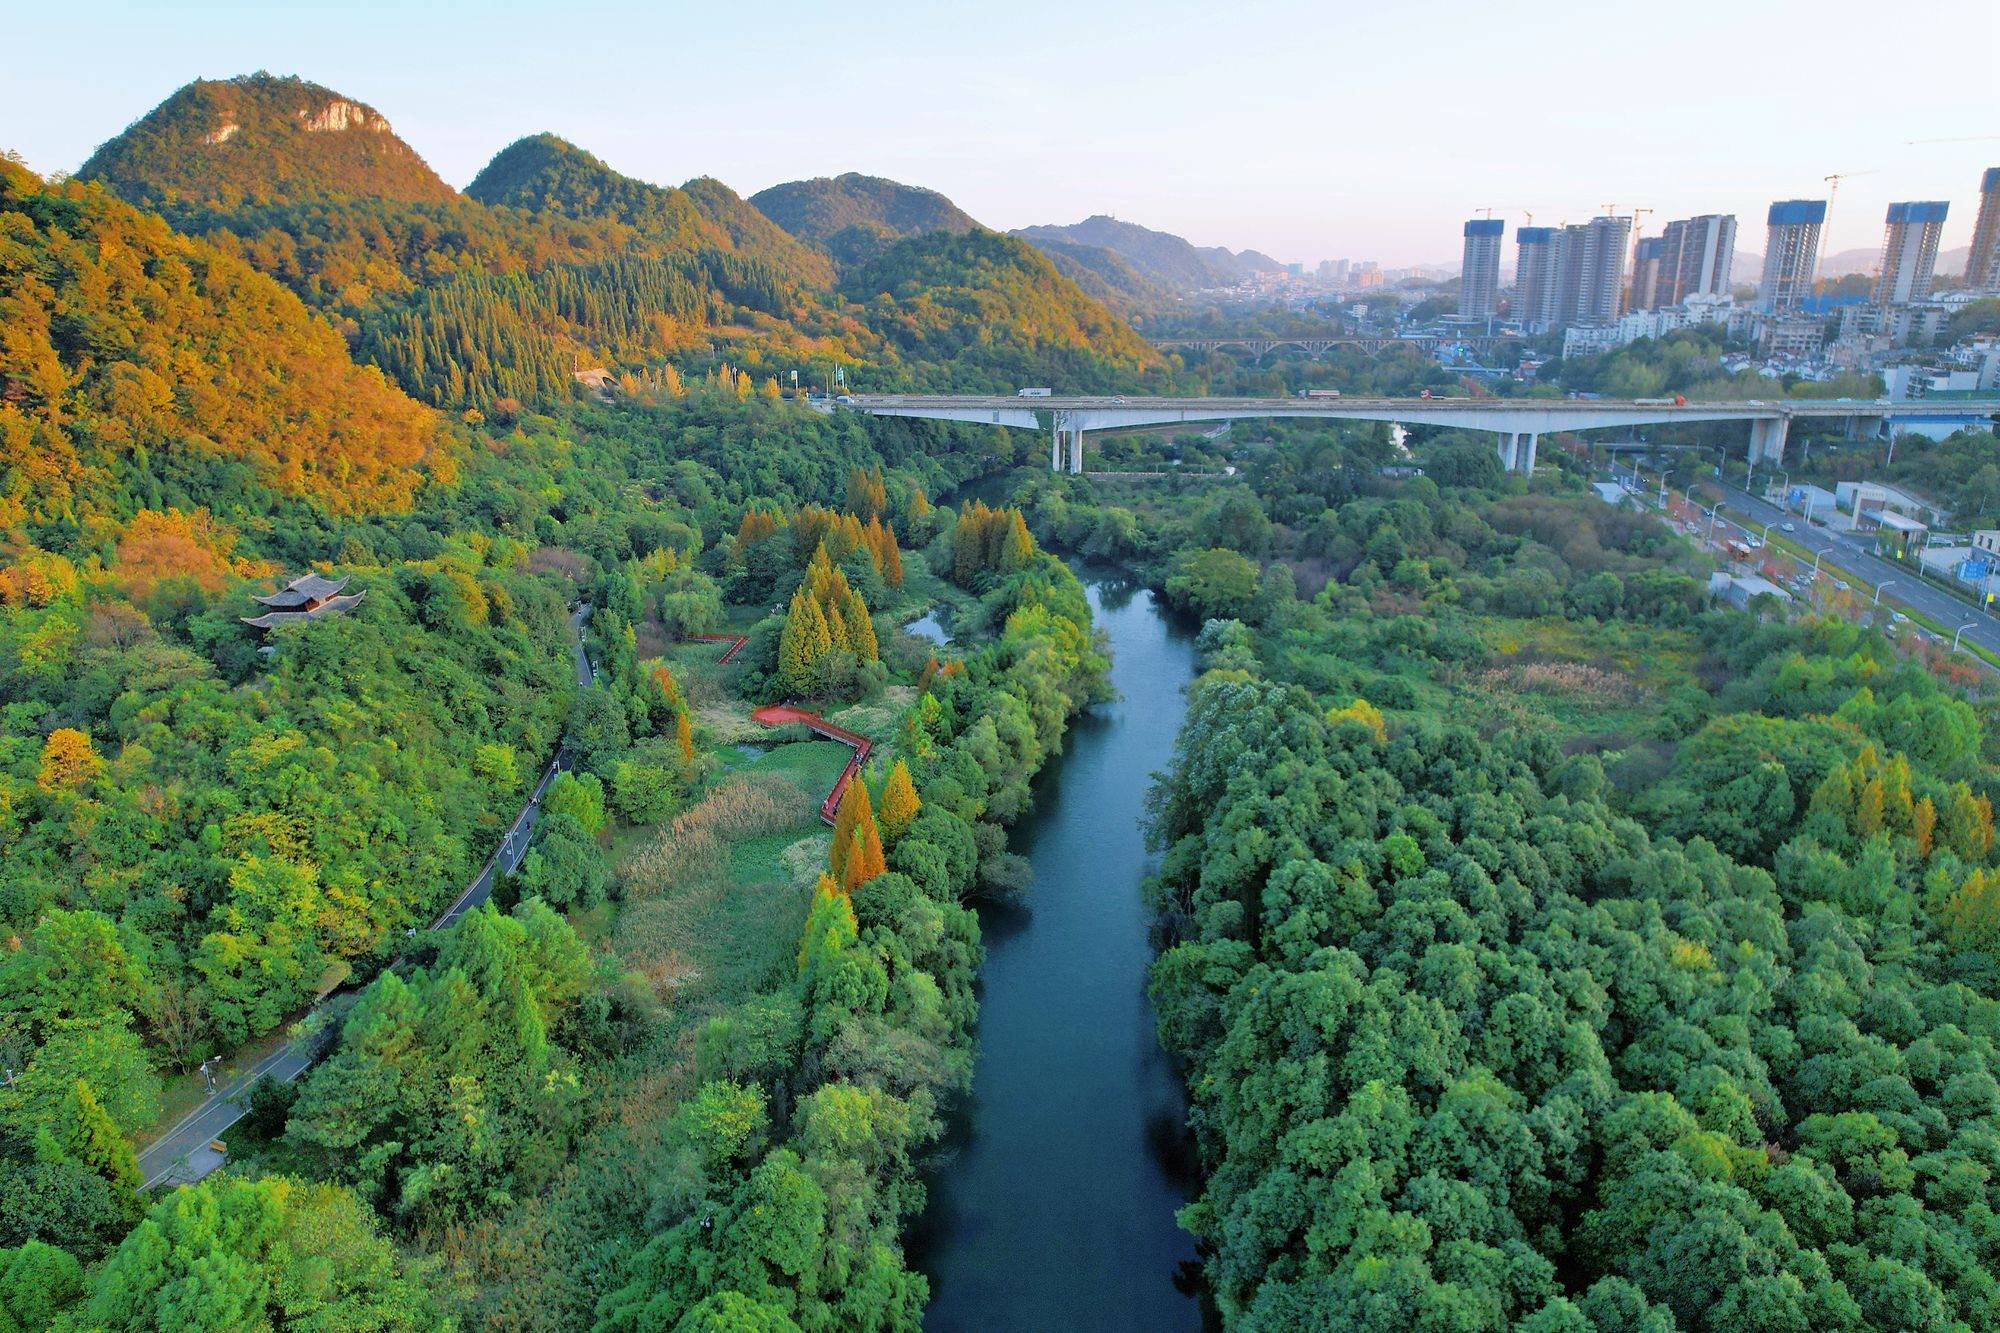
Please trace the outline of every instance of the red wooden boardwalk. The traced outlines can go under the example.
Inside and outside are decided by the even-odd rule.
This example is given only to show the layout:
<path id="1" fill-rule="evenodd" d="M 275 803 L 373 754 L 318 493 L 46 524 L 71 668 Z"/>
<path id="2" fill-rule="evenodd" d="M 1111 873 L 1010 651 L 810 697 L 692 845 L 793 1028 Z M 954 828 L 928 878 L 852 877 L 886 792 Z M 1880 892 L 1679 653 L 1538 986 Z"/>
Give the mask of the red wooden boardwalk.
<path id="1" fill-rule="evenodd" d="M 718 664 L 727 664 L 747 642 L 747 636 L 726 634 L 695 634 L 688 637 L 695 640 L 704 641 L 729 642 L 731 646 L 718 658 Z"/>
<path id="2" fill-rule="evenodd" d="M 872 749 L 873 743 L 869 738 L 825 719 L 814 713 L 788 705 L 768 705 L 754 710 L 750 715 L 754 720 L 766 726 L 803 725 L 816 734 L 849 746 L 854 752 L 820 808 L 821 818 L 828 824 L 833 824 L 840 800 L 848 784 L 854 777 Z"/>

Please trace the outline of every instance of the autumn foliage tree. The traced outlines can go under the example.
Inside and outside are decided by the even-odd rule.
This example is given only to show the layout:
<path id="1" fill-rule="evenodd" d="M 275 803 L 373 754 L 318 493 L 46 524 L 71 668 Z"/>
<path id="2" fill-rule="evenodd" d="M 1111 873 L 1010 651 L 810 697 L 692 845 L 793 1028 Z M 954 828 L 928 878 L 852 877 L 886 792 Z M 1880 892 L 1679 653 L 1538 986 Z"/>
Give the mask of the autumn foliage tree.
<path id="1" fill-rule="evenodd" d="M 822 666 L 833 653 L 848 653 L 858 664 L 879 661 L 879 646 L 871 615 L 861 595 L 848 581 L 844 572 L 832 564 L 823 545 L 813 556 L 804 579 L 794 593 L 779 638 L 778 664 L 780 681 L 788 691 L 803 695 L 818 693 L 826 683 Z"/>
<path id="2" fill-rule="evenodd" d="M 921 802 L 905 761 L 899 757 L 892 766 L 884 784 L 880 824 L 884 835 L 892 842 L 901 836 L 921 810 Z"/>
<path id="3" fill-rule="evenodd" d="M 995 509 L 974 498 L 960 511 L 952 535 L 954 580 L 965 585 L 981 573 L 1007 574 L 1024 567 L 1033 558 L 1036 548 L 1021 511 L 1012 507 Z"/>

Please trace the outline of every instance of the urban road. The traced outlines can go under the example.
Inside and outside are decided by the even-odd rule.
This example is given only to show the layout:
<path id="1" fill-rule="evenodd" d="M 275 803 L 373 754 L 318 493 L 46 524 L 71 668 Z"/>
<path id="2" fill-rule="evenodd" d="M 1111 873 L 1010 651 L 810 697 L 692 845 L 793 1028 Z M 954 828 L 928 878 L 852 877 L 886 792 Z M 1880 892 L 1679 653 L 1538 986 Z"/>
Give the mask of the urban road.
<path id="1" fill-rule="evenodd" d="M 1759 535 L 1767 523 L 1784 537 L 1865 581 L 1865 587 L 1856 587 L 1871 598 L 1880 586 L 1884 602 L 1892 602 L 1928 617 L 1950 635 L 1964 625 L 1964 639 L 1993 652 L 2000 652 L 2000 622 L 1971 604 L 1927 583 L 1914 568 L 1875 556 L 1864 540 L 1803 521 L 1800 517 L 1730 485 L 1711 480 L 1706 485 L 1723 496 L 1727 508 L 1750 520 L 1748 530 Z M 1795 531 L 1782 531 L 1786 522 L 1793 523 Z"/>
<path id="2" fill-rule="evenodd" d="M 335 1024 L 310 1022 L 333 997 L 329 995 L 307 1015 L 309 1030 L 221 1084 L 197 1107 L 137 1156 L 145 1187 L 196 1182 L 223 1164 L 227 1153 L 214 1145 L 248 1112 L 248 1091 L 266 1075 L 282 1083 L 295 1080 L 318 1060 L 334 1037 Z M 559 752 L 542 774 L 541 779 L 504 836 L 501 845 L 461 895 L 430 925 L 433 930 L 446 928 L 489 897 L 499 874 L 512 873 L 526 853 L 539 814 L 541 798 L 555 775 L 566 767 L 567 756 Z M 582 646 L 581 626 L 590 608 L 585 602 L 570 616 L 570 633 L 577 683 L 585 687 L 595 680 L 596 669 Z"/>
<path id="3" fill-rule="evenodd" d="M 1822 577 L 1854 576 L 1853 589 L 1872 602 L 1879 587 L 1884 604 L 1922 614 L 1944 630 L 1947 640 L 1963 626 L 1965 640 L 2000 654 L 2000 620 L 1925 581 L 1912 567 L 1882 559 L 1870 550 L 1866 542 L 1851 535 L 1824 528 L 1738 488 L 1710 477 L 1697 483 L 1702 489 L 1720 496 L 1723 507 L 1721 520 L 1760 540 L 1768 530 L 1814 554 L 1823 556 Z M 1641 494 L 1652 496 L 1656 490 L 1643 480 L 1637 484 Z M 1829 575 L 1829 565 L 1838 569 Z"/>

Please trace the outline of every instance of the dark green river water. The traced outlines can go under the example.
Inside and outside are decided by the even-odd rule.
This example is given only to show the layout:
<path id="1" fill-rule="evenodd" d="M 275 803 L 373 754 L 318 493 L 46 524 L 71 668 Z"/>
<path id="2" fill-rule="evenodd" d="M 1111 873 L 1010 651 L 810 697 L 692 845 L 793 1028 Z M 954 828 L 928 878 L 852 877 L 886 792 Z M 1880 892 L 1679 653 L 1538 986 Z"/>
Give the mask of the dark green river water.
<path id="1" fill-rule="evenodd" d="M 987 950 L 974 1087 L 930 1184 L 930 1206 L 914 1238 L 912 1259 L 932 1280 L 928 1330 L 1199 1329 L 1203 1318 L 1192 1287 L 1193 1242 L 1173 1221 L 1193 1182 L 1181 1084 L 1157 1044 L 1144 982 L 1151 954 L 1141 882 L 1150 867 L 1140 824 L 1151 774 L 1166 765 L 1184 713 L 1182 690 L 1194 673 L 1193 633 L 1171 621 L 1149 591 L 1113 576 L 1082 571 L 1097 619 L 1110 636 L 1117 699 L 1076 720 L 1061 756 L 1038 779 L 1033 813 L 1015 829 L 1010 845 L 1033 863 L 1034 881 L 1025 905 L 981 910 Z"/>

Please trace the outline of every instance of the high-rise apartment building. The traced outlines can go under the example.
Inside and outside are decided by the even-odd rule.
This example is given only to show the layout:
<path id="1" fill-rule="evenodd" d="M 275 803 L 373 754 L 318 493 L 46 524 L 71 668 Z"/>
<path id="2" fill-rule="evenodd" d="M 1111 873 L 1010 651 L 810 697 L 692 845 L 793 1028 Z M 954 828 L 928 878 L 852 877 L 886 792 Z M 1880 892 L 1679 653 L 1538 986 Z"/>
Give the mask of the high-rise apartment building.
<path id="1" fill-rule="evenodd" d="M 1551 329 L 1555 317 L 1557 228 L 1532 226 L 1516 229 L 1517 261 L 1512 315 L 1527 333 L 1540 333 Z"/>
<path id="2" fill-rule="evenodd" d="M 1490 319 L 1495 313 L 1504 219 L 1470 219 L 1464 224 L 1459 315 L 1473 319 Z"/>
<path id="3" fill-rule="evenodd" d="M 1969 286 L 1978 291 L 2000 293 L 2000 166 L 1984 171 L 1981 184 L 1981 199 L 1965 274 Z"/>
<path id="4" fill-rule="evenodd" d="M 1593 219 L 1587 224 L 1565 226 L 1557 236 L 1555 326 L 1600 325 L 1615 322 L 1623 312 L 1625 289 L 1625 259 L 1632 227 L 1632 218 L 1607 216 Z"/>
<path id="5" fill-rule="evenodd" d="M 1635 246 L 1628 309 L 1634 311 L 1652 311 L 1662 308 L 1661 274 L 1663 245 L 1663 237 L 1647 237 L 1638 240 Z"/>
<path id="6" fill-rule="evenodd" d="M 1734 215 L 1703 215 L 1667 223 L 1662 232 L 1655 309 L 1662 309 L 1677 305 L 1694 296 L 1729 297 L 1737 228 Z"/>
<path id="7" fill-rule="evenodd" d="M 1626 253 L 1632 225 L 1631 217 L 1599 217 L 1588 223 L 1561 227 L 1527 227 L 1516 230 L 1518 252 L 1514 314 L 1527 332 L 1543 332 L 1579 325 L 1600 325 L 1615 322 L 1623 312 Z"/>
<path id="8" fill-rule="evenodd" d="M 1758 299 L 1762 309 L 1774 312 L 1799 309 L 1812 293 L 1816 273 L 1819 247 L 1828 204 L 1822 200 L 1793 200 L 1774 203 L 1768 213 L 1768 241 Z"/>
<path id="9" fill-rule="evenodd" d="M 1902 305 L 1925 298 L 1930 291 L 1948 204 L 1944 201 L 1892 203 L 1888 208 L 1881 267 L 1871 296 L 1876 306 Z"/>

